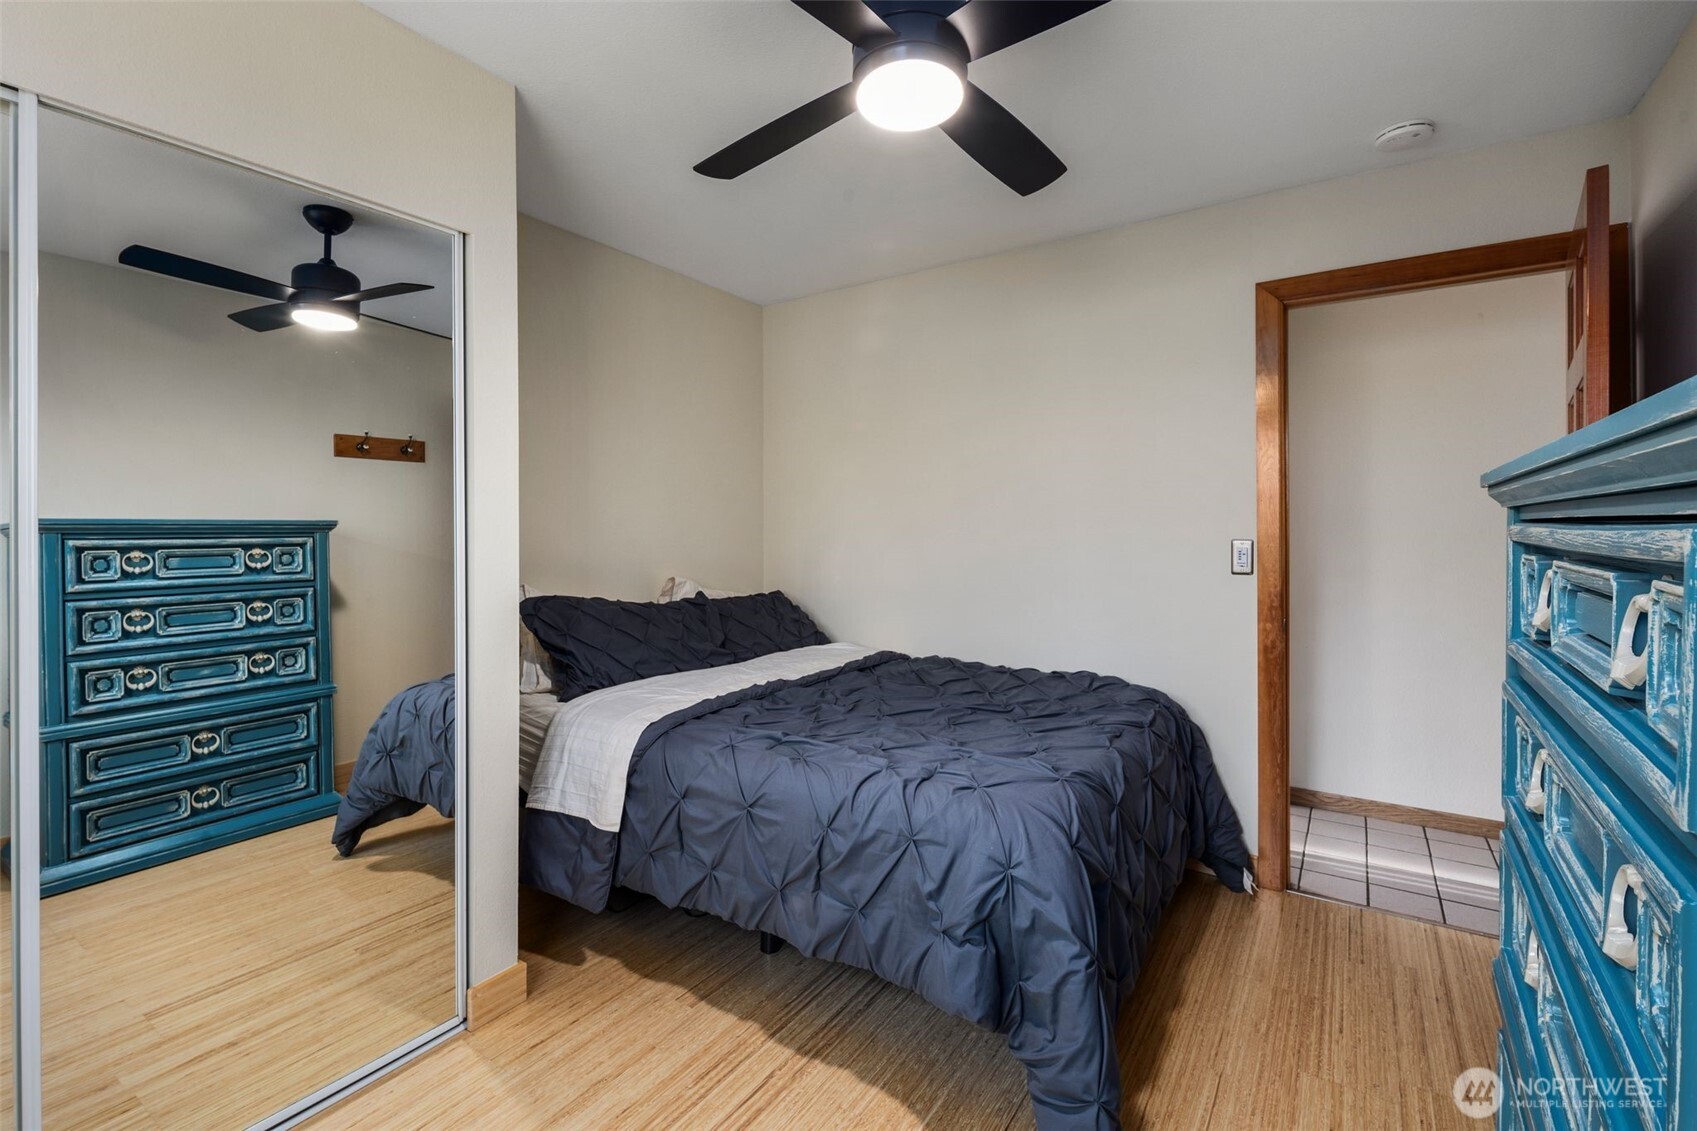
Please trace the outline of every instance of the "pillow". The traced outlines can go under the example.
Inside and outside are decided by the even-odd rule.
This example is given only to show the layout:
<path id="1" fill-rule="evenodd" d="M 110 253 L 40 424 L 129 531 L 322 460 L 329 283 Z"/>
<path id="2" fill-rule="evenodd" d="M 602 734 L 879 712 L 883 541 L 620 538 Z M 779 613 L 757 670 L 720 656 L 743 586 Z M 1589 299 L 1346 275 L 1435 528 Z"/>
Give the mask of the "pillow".
<path id="1" fill-rule="evenodd" d="M 519 682 L 520 694 L 541 692 L 551 690 L 553 685 L 552 660 L 535 636 L 524 623 L 521 616 L 519 650 L 520 667 Z M 526 598 L 538 595 L 531 587 L 521 584 L 521 602 Z"/>
<path id="2" fill-rule="evenodd" d="M 661 602 L 668 602 L 686 599 L 699 594 L 709 598 L 724 598 L 739 595 L 730 591 L 706 589 L 689 578 L 669 577 L 662 587 L 657 599 Z"/>
<path id="3" fill-rule="evenodd" d="M 722 633 L 722 647 L 733 657 L 729 662 L 740 662 L 781 651 L 830 642 L 806 613 L 779 590 L 760 594 L 713 599 L 706 602 L 717 617 Z"/>
<path id="4" fill-rule="evenodd" d="M 521 618 L 553 660 L 554 687 L 561 700 L 640 679 L 731 663 L 731 655 L 721 646 L 722 634 L 717 617 L 704 597 L 666 603 L 631 602 L 589 597 L 546 596 L 529 598 L 520 603 Z"/>

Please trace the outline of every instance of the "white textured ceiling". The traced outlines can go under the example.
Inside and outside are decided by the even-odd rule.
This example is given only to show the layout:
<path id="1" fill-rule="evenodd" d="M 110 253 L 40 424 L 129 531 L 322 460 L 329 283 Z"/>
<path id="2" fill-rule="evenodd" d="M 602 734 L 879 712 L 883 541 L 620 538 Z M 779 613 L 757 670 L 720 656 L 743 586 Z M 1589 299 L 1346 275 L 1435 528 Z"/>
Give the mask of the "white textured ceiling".
<path id="1" fill-rule="evenodd" d="M 356 273 L 365 287 L 400 281 L 430 283 L 435 290 L 370 302 L 361 313 L 444 336 L 452 332 L 452 246 L 447 235 L 258 173 L 73 116 L 49 111 L 42 114 L 40 134 L 40 243 L 45 252 L 116 266 L 121 249 L 135 242 L 287 284 L 293 265 L 322 255 L 321 236 L 307 225 L 299 210 L 307 203 L 334 203 L 347 208 L 355 217 L 354 227 L 333 242 L 333 255 L 339 265 Z M 266 304 L 266 300 L 227 292 L 230 312 Z M 292 327 L 270 333 L 297 333 Z"/>
<path id="2" fill-rule="evenodd" d="M 514 3 L 503 0 L 369 0 L 375 8 L 518 87 L 519 206 L 532 215 L 757 302 L 770 302 L 1286 187 L 1619 116 L 1631 110 L 1661 67 L 1697 5 L 1636 0 L 1155 3 L 1119 0 L 970 66 L 970 76 L 1043 138 L 1071 168 L 1058 183 L 1020 199 L 972 163 L 939 131 L 891 135 L 853 116 L 736 181 L 720 182 L 694 174 L 692 165 L 741 135 L 849 79 L 850 47 L 786 0 Z M 1380 154 L 1370 144 L 1383 127 L 1414 117 L 1432 117 L 1440 127 L 1434 143 L 1402 155 Z"/>

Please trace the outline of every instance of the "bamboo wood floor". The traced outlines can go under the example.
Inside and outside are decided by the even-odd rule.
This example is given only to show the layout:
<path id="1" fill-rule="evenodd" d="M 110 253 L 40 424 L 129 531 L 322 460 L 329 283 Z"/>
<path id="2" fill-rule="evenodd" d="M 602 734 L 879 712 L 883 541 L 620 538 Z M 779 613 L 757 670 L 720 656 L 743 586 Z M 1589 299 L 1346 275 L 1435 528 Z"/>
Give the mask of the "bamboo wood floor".
<path id="1" fill-rule="evenodd" d="M 532 996 L 514 1012 L 425 1056 L 318 1118 L 315 1128 L 689 1128 L 1030 1128 L 1023 1074 L 999 1039 L 865 973 L 802 957 L 792 948 L 762 957 L 753 935 L 712 919 L 692 918 L 648 902 L 621 914 L 592 915 L 525 891 L 521 937 Z M 1445 927 L 1285 894 L 1236 897 L 1205 876 L 1191 875 L 1170 908 L 1119 1031 L 1127 1129 L 1479 1128 L 1450 1102 L 1451 1083 L 1464 1067 L 1494 1064 L 1496 1012 L 1488 968 L 1495 941 Z"/>

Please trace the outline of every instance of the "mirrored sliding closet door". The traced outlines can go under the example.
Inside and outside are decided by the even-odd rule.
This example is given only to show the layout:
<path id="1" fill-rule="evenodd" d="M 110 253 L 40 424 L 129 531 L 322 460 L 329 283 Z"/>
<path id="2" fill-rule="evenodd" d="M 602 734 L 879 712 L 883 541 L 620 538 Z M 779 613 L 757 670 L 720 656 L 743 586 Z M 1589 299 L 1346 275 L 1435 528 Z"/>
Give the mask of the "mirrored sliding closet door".
<path id="1" fill-rule="evenodd" d="M 46 1127 L 232 1128 L 274 1121 L 354 1072 L 459 1018 L 455 823 L 432 806 L 453 813 L 456 626 L 456 250 L 451 234 L 75 115 L 43 109 L 39 145 L 38 486 L 42 687 L 40 761 L 41 1106 Z M 412 740 L 435 762 L 405 765 L 386 756 Z"/>

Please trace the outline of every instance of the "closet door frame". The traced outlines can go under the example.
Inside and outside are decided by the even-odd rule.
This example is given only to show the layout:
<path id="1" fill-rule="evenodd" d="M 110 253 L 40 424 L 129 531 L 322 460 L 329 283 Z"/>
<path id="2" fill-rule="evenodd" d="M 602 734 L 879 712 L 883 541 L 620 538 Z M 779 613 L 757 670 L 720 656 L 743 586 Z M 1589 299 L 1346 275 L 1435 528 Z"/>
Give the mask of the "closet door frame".
<path id="1" fill-rule="evenodd" d="M 40 760 L 25 753 L 39 750 L 41 669 L 40 656 L 38 465 L 38 158 L 39 112 L 44 107 L 311 190 L 448 236 L 452 254 L 453 530 L 456 704 L 455 751 L 455 1016 L 254 1123 L 253 1129 L 295 1126 L 466 1028 L 470 937 L 468 911 L 471 843 L 468 798 L 468 506 L 465 234 L 454 228 L 338 189 L 298 178 L 184 141 L 0 85 L 0 99 L 14 107 L 13 166 L 15 177 L 11 255 L 14 359 L 11 399 L 13 438 L 13 534 L 7 546 L 11 646 L 12 740 L 17 754 L 11 801 L 13 885 L 13 1038 L 17 1127 L 42 1126 L 40 899 Z"/>
<path id="2" fill-rule="evenodd" d="M 6 597 L 12 609 L 8 621 L 10 719 L 9 738 L 14 762 L 10 803 L 12 909 L 13 1025 L 14 1118 L 17 1128 L 42 1127 L 40 1028 L 41 996 L 39 872 L 40 868 L 40 758 L 23 755 L 25 751 L 39 751 L 40 687 L 39 547 L 37 501 L 38 146 L 39 102 L 35 95 L 0 86 L 0 99 L 14 107 L 11 162 L 13 176 L 10 238 L 12 378 L 8 392 L 11 435 L 11 535 L 6 541 Z"/>

